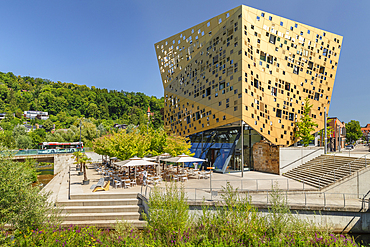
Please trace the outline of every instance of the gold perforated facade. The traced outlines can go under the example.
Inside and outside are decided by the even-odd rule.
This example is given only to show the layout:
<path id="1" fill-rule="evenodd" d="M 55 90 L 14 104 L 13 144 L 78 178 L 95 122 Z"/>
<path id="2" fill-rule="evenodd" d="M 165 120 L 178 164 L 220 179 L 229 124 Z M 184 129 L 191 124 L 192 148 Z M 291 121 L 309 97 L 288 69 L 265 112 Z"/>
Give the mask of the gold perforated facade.
<path id="1" fill-rule="evenodd" d="M 313 105 L 311 114 L 319 129 L 324 127 L 324 108 L 329 109 L 342 41 L 341 36 L 256 9 L 242 5 L 170 37 L 155 44 L 156 53 L 164 90 L 165 102 L 164 121 L 174 134 L 185 136 L 233 123 L 238 123 L 242 120 L 273 144 L 286 146 L 292 144 L 293 140 L 295 122 L 300 119 L 304 100 L 307 96 Z"/>

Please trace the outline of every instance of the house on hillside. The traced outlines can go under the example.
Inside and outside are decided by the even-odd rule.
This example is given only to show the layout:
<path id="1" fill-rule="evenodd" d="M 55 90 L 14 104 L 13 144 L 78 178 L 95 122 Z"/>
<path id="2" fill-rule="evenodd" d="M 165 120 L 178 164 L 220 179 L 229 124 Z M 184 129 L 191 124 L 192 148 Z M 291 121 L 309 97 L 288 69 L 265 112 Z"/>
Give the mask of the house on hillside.
<path id="1" fill-rule="evenodd" d="M 33 111 L 24 111 L 24 117 L 30 119 L 34 119 L 36 118 L 42 120 L 47 120 L 49 118 L 48 113 L 49 112 Z"/>
<path id="2" fill-rule="evenodd" d="M 128 125 L 126 124 L 114 124 L 113 127 L 119 129 L 126 129 Z"/>

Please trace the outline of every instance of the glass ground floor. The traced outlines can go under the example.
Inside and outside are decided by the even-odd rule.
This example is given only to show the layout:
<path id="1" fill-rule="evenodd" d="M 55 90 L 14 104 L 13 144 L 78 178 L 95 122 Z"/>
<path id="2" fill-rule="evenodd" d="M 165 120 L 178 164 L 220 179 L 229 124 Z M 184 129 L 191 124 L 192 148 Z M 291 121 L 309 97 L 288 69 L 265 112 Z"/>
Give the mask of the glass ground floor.
<path id="1" fill-rule="evenodd" d="M 215 167 L 215 171 L 225 173 L 236 171 L 241 171 L 242 167 L 246 170 L 253 170 L 253 153 L 252 151 L 253 145 L 264 138 L 249 126 L 243 126 L 243 146 L 242 148 L 241 133 L 241 126 L 240 125 L 233 125 L 223 126 L 216 129 L 208 130 L 194 134 L 189 137 L 191 141 L 191 152 L 195 153 L 194 157 L 198 157 L 203 159 L 207 159 L 207 162 L 203 162 L 202 166 L 211 166 Z M 242 165 L 242 152 L 244 161 Z"/>

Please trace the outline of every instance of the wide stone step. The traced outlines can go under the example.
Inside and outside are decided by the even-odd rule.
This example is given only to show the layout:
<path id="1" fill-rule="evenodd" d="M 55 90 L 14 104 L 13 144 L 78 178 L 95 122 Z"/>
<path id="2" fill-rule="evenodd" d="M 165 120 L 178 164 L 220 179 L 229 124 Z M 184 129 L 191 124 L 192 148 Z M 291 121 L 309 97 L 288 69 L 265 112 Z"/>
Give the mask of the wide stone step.
<path id="1" fill-rule="evenodd" d="M 71 194 L 70 197 L 71 200 L 77 200 L 96 199 L 132 199 L 137 198 L 138 193 L 131 192 L 123 193 L 104 193 L 94 192 L 96 193 L 82 194 Z"/>
<path id="2" fill-rule="evenodd" d="M 78 213 L 109 213 L 130 212 L 141 212 L 142 210 L 142 206 L 136 205 L 126 205 L 118 206 L 120 205 L 116 205 L 114 206 L 98 206 L 100 207 L 94 206 L 82 206 L 84 207 L 78 206 L 68 206 L 64 207 L 62 212 L 65 213 L 71 213 L 69 214 Z"/>
<path id="3" fill-rule="evenodd" d="M 141 216 L 142 215 L 138 212 L 118 212 L 120 213 L 114 212 L 116 213 L 82 213 L 70 214 L 60 215 L 63 217 L 64 221 L 97 221 L 102 220 L 100 221 L 107 220 L 139 220 Z"/>
<path id="4" fill-rule="evenodd" d="M 103 228 L 114 229 L 117 222 L 117 220 L 95 220 L 93 221 L 64 221 L 61 225 L 65 227 L 72 225 L 83 227 L 88 226 L 95 226 L 99 228 Z M 128 220 L 124 222 L 126 222 L 137 228 L 142 229 L 147 225 L 147 222 L 146 221 L 138 220 Z"/>
<path id="5" fill-rule="evenodd" d="M 74 200 L 58 201 L 56 204 L 59 206 L 98 206 L 105 206 L 124 205 L 140 205 L 141 203 L 142 202 L 137 199 L 117 199 L 101 200 L 91 199 L 88 199 L 84 200 Z"/>

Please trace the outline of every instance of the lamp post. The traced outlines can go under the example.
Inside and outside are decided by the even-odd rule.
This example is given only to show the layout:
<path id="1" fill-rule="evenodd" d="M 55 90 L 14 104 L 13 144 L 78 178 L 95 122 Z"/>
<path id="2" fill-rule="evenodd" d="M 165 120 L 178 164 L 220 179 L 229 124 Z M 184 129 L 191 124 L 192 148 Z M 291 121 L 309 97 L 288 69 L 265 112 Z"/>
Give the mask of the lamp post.
<path id="1" fill-rule="evenodd" d="M 327 154 L 327 115 L 326 108 L 325 106 L 324 117 L 324 154 Z"/>
<path id="2" fill-rule="evenodd" d="M 81 129 L 82 121 L 80 118 L 80 137 L 79 141 L 80 151 L 81 149 Z"/>
<path id="3" fill-rule="evenodd" d="M 149 124 L 151 112 L 150 111 L 150 107 L 149 105 L 147 112 L 148 119 L 147 124 L 147 132 L 148 134 Z"/>

